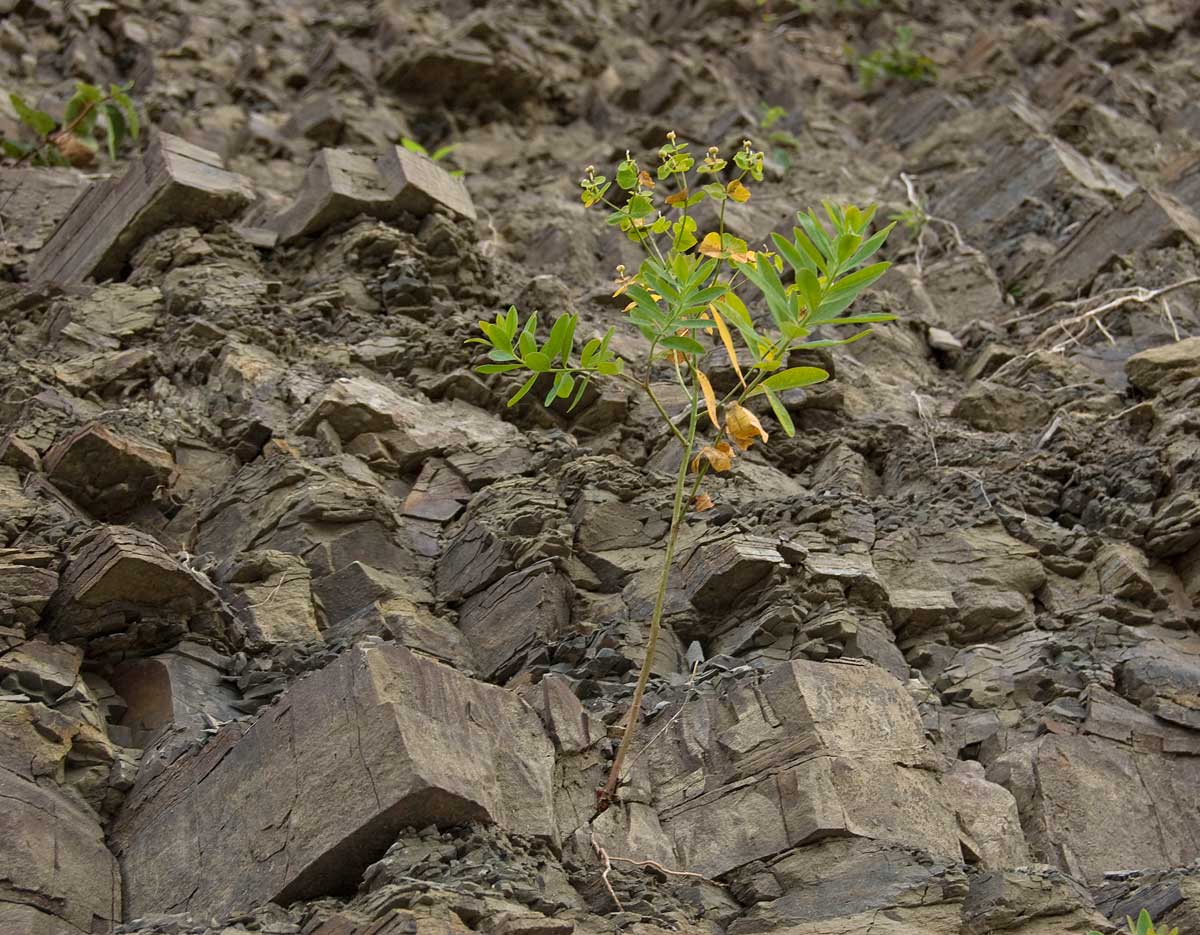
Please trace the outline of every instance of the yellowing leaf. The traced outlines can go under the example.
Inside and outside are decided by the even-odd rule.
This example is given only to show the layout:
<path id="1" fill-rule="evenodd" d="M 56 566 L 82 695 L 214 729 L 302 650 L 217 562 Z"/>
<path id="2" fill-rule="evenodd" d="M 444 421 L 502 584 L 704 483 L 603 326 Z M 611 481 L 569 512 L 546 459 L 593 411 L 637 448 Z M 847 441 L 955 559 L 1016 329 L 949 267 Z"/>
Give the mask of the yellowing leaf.
<path id="1" fill-rule="evenodd" d="M 717 414 L 717 408 L 715 395 L 709 379 L 702 371 L 697 368 L 696 373 L 697 379 L 704 395 L 708 414 L 712 423 L 715 428 L 719 428 L 719 422 Z"/>
<path id="2" fill-rule="evenodd" d="M 726 324 L 714 306 L 710 306 L 710 311 L 720 337 L 729 357 L 731 363 L 743 388 L 746 386 L 731 335 Z"/>
<path id="3" fill-rule="evenodd" d="M 726 188 L 729 198 L 739 203 L 743 203 L 749 200 L 751 196 L 750 190 L 739 180 L 736 179 L 729 182 Z"/>
<path id="4" fill-rule="evenodd" d="M 700 493 L 694 499 L 693 507 L 696 512 L 703 512 L 714 508 L 715 504 L 711 497 L 705 493 Z"/>
<path id="5" fill-rule="evenodd" d="M 724 253 L 720 235 L 716 232 L 711 232 L 705 235 L 697 249 L 700 254 L 711 257 L 718 258 L 722 257 Z"/>
<path id="6" fill-rule="evenodd" d="M 768 441 L 768 434 L 762 427 L 757 417 L 748 409 L 737 403 L 733 403 L 727 408 L 726 417 L 726 431 L 742 451 L 748 450 L 756 440 L 760 439 L 764 443 Z"/>
<path id="7" fill-rule="evenodd" d="M 732 469 L 732 460 L 737 456 L 732 447 L 726 442 L 720 442 L 715 446 L 704 446 L 692 461 L 691 466 L 692 471 L 698 471 L 702 460 L 707 462 L 714 471 L 724 472 Z"/>

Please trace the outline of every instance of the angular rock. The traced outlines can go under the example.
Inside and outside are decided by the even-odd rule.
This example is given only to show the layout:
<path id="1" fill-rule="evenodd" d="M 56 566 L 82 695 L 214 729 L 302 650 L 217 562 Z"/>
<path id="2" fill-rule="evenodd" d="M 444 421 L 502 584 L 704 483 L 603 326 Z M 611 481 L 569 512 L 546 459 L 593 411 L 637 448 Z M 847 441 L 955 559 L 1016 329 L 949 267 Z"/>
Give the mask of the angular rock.
<path id="1" fill-rule="evenodd" d="M 101 424 L 94 424 L 80 429 L 57 442 L 45 456 L 45 469 L 54 484 L 99 520 L 117 520 L 149 501 L 158 488 L 169 485 L 174 469 L 174 462 L 169 452 L 152 443 L 117 432 Z"/>
<path id="2" fill-rule="evenodd" d="M 1191 209 L 1164 192 L 1138 191 L 1129 195 L 1116 208 L 1097 214 L 1081 227 L 1047 266 L 1049 281 L 1057 286 L 1086 287 L 1098 273 L 1120 255 L 1129 255 L 1141 250 L 1187 241 L 1200 245 L 1200 219 Z"/>
<path id="3" fill-rule="evenodd" d="M 476 819 L 515 833 L 554 838 L 552 792 L 554 751 L 534 710 L 503 689 L 481 684 L 395 645 L 358 646 L 327 667 L 297 683 L 247 729 L 231 724 L 206 746 L 177 760 L 150 782 L 134 788 L 113 828 L 112 839 L 123 868 L 129 915 L 172 909 L 210 915 L 271 900 L 283 903 L 353 888 L 368 865 L 381 858 L 403 827 L 452 826 Z"/>
<path id="4" fill-rule="evenodd" d="M 656 805 L 665 830 L 673 839 L 683 867 L 713 877 L 742 865 L 827 836 L 859 836 L 922 849 L 934 855 L 957 859 L 961 849 L 952 804 L 934 773 L 923 767 L 928 756 L 916 707 L 899 682 L 873 665 L 795 661 L 771 670 L 760 684 L 739 687 L 723 701 L 690 702 L 669 730 L 648 751 Z"/>
<path id="5" fill-rule="evenodd" d="M 0 168 L 0 203 L 4 204 L 5 240 L 15 243 L 32 252 L 42 247 L 68 212 L 88 183 L 83 173 L 55 168 L 27 168 Z"/>
<path id="6" fill-rule="evenodd" d="M 433 599 L 419 580 L 382 571 L 363 562 L 355 561 L 314 582 L 313 592 L 319 604 L 326 626 L 333 626 L 374 603 L 400 600 L 409 604 L 431 604 Z"/>
<path id="7" fill-rule="evenodd" d="M 302 188 L 289 208 L 268 223 L 284 243 L 315 234 L 330 226 L 364 215 L 386 220 L 394 219 L 404 212 L 420 216 L 427 215 L 436 205 L 473 221 L 476 216 L 474 206 L 464 184 L 428 158 L 394 145 L 376 159 L 333 149 L 322 149 L 309 167 Z"/>
<path id="8" fill-rule="evenodd" d="M 52 644 L 37 640 L 31 640 L 0 651 L 0 689 L 23 692 L 52 704 L 76 685 L 83 654 L 75 647 L 64 644 Z"/>
<path id="9" fill-rule="evenodd" d="M 1200 375 L 1200 337 L 1192 337 L 1137 353 L 1128 358 L 1125 363 L 1125 371 L 1131 383 L 1148 395 L 1154 395 L 1172 383 Z"/>
<path id="10" fill-rule="evenodd" d="M 426 462 L 411 491 L 405 499 L 403 508 L 405 515 L 444 523 L 454 518 L 464 507 L 472 493 L 462 477 L 445 462 L 435 459 Z"/>
<path id="11" fill-rule="evenodd" d="M 134 745 L 145 746 L 157 734 L 167 728 L 174 728 L 192 738 L 199 738 L 212 721 L 223 722 L 239 717 L 241 712 L 231 706 L 239 696 L 223 682 L 226 658 L 202 646 L 185 641 L 171 652 L 123 663 L 112 672 L 111 683 L 127 705 L 119 725 L 131 731 Z"/>
<path id="12" fill-rule="evenodd" d="M 314 607 L 310 569 L 299 557 L 276 551 L 266 550 L 245 554 L 229 568 L 223 569 L 220 579 L 232 594 L 231 607 L 245 623 L 247 644 L 254 647 L 309 642 L 322 639 Z"/>
<path id="13" fill-rule="evenodd" d="M 1082 932 L 1104 924 L 1104 919 L 1096 909 L 1090 893 L 1078 882 L 1055 868 L 1035 865 L 1013 869 L 999 869 L 974 877 L 962 910 L 965 935 L 989 935 L 994 932 L 1015 931 L 1025 935 L 1056 935 L 1067 932 Z"/>
<path id="14" fill-rule="evenodd" d="M 783 565 L 783 558 L 771 540 L 750 536 L 741 535 L 723 537 L 699 544 L 686 558 L 682 566 L 685 590 L 693 605 L 702 610 L 727 608 L 733 605 L 745 594 L 764 582 L 775 569 Z"/>
<path id="15" fill-rule="evenodd" d="M 1009 432 L 1032 431 L 1042 428 L 1053 410 L 1046 400 L 1037 395 L 997 384 L 980 381 L 975 383 L 956 403 L 951 414 L 955 418 L 961 419 L 980 431 L 991 432 Z"/>
<path id="16" fill-rule="evenodd" d="M 1081 880 L 1099 881 L 1106 872 L 1130 870 L 1148 866 L 1179 866 L 1200 857 L 1200 816 L 1191 804 L 1200 780 L 1200 757 L 1175 755 L 1135 749 L 1094 736 L 1060 736 L 1048 734 L 1005 753 L 989 766 L 987 778 L 1008 788 L 1016 798 L 1026 836 L 1034 856 Z"/>
<path id="17" fill-rule="evenodd" d="M 518 435 L 511 426 L 497 423 L 478 408 L 462 402 L 432 403 L 422 398 L 403 396 L 384 385 L 361 377 L 337 380 L 318 396 L 303 416 L 297 430 L 302 434 L 314 436 L 322 422 L 327 423 L 349 452 L 387 460 L 398 470 L 407 471 L 423 463 L 425 459 L 474 442 L 493 442 Z"/>
<path id="18" fill-rule="evenodd" d="M 459 611 L 459 625 L 480 667 L 480 677 L 503 682 L 524 664 L 526 655 L 533 648 L 551 643 L 568 635 L 571 621 L 571 586 L 550 562 L 540 562 L 505 576 L 486 589 L 468 598 Z"/>
<path id="19" fill-rule="evenodd" d="M 39 621 L 42 612 L 57 589 L 59 581 L 58 573 L 48 568 L 22 564 L 0 564 L 0 626 L 26 630 Z"/>
<path id="20" fill-rule="evenodd" d="M 224 170 L 219 156 L 166 133 L 157 133 L 140 160 L 129 168 L 120 179 L 95 182 L 77 200 L 30 265 L 29 275 L 32 282 L 79 283 L 90 277 L 101 280 L 117 277 L 133 252 L 143 240 L 169 226 L 208 223 L 237 215 L 254 199 L 254 189 L 248 179 Z"/>
<path id="21" fill-rule="evenodd" d="M 173 645 L 190 631 L 219 637 L 224 630 L 216 609 L 220 599 L 212 585 L 172 559 L 154 539 L 130 528 L 103 525 L 82 536 L 71 548 L 72 557 L 63 574 L 60 588 L 45 611 L 52 638 L 82 646 L 89 658 L 142 654 Z"/>
<path id="22" fill-rule="evenodd" d="M 0 852 L 0 931 L 52 935 L 84 935 L 112 930 L 123 919 L 121 878 L 115 859 L 105 846 L 104 834 L 94 815 L 56 791 L 37 785 L 0 767 L 0 841 L 5 842 Z"/>

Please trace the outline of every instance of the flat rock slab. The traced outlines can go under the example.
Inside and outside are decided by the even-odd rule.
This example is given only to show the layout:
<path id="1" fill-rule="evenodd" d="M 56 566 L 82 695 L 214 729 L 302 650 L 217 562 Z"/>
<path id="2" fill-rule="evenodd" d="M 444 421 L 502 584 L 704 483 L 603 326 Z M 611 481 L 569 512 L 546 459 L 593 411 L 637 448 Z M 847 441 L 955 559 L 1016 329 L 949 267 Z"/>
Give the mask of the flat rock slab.
<path id="1" fill-rule="evenodd" d="M 141 158 L 120 179 L 97 182 L 83 192 L 30 265 L 29 276 L 31 283 L 74 284 L 90 278 L 101 280 L 118 277 L 131 254 L 144 239 L 169 226 L 210 222 L 236 216 L 255 198 L 254 188 L 247 178 L 224 170 L 219 156 L 169 134 L 159 133 Z"/>
<path id="2" fill-rule="evenodd" d="M 289 208 L 269 221 L 267 226 L 284 243 L 315 234 L 331 226 L 364 214 L 387 221 L 405 213 L 423 216 L 440 206 L 459 216 L 474 220 L 477 214 L 465 185 L 427 157 L 393 146 L 376 159 L 335 149 L 323 149 L 308 168 L 302 188 Z"/>
<path id="3" fill-rule="evenodd" d="M 105 846 L 103 831 L 94 816 L 55 791 L 0 768 L 0 889 L 0 933 L 48 935 L 83 935 L 110 930 L 121 921 L 121 882 L 115 859 Z"/>
<path id="4" fill-rule="evenodd" d="M 520 835 L 555 836 L 552 793 L 554 750 L 535 711 L 511 693 L 473 680 L 394 644 L 356 646 L 323 670 L 297 683 L 247 729 L 231 724 L 212 741 L 133 790 L 112 828 L 112 841 L 123 866 L 129 915 L 173 910 L 213 916 L 269 900 L 282 902 L 353 890 L 365 868 L 383 855 L 403 826 L 449 826 L 472 820 L 491 822 Z"/>
<path id="5" fill-rule="evenodd" d="M 748 863 L 827 837 L 864 837 L 922 850 L 956 860 L 961 850 L 952 790 L 942 786 L 930 762 L 917 709 L 899 681 L 875 666 L 794 661 L 771 669 L 759 684 L 742 687 L 721 699 L 705 696 L 704 703 L 692 702 L 648 752 L 658 814 L 684 868 L 713 878 Z"/>

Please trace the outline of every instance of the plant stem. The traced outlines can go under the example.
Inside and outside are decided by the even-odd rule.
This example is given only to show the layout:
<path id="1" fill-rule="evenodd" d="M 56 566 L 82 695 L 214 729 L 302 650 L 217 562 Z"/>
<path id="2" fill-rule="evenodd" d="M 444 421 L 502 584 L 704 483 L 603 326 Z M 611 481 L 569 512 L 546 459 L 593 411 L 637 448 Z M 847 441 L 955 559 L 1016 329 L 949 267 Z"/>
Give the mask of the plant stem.
<path id="1" fill-rule="evenodd" d="M 691 398 L 688 432 L 683 444 L 683 454 L 676 480 L 671 522 L 659 583 L 652 615 L 645 655 L 628 713 L 625 728 L 605 786 L 597 794 L 597 809 L 593 819 L 603 813 L 614 802 L 620 781 L 621 770 L 635 734 L 640 715 L 641 704 L 652 666 L 659 636 L 676 544 L 686 510 L 685 490 L 697 429 L 700 406 L 700 391 L 695 386 Z"/>

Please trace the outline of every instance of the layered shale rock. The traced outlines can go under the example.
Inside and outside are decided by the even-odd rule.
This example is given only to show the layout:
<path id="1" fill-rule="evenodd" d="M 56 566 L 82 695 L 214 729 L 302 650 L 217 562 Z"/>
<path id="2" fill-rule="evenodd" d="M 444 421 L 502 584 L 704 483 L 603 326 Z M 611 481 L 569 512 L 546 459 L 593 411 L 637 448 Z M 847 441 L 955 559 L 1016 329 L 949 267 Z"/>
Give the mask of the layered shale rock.
<path id="1" fill-rule="evenodd" d="M 493 822 L 517 833 L 554 838 L 552 798 L 553 750 L 535 714 L 513 697 L 393 645 L 367 645 L 348 652 L 331 666 L 300 682 L 249 726 L 230 726 L 202 749 L 177 761 L 150 781 L 136 786 L 114 826 L 112 839 L 123 868 L 129 912 L 180 910 L 215 913 L 272 899 L 282 902 L 352 889 L 367 865 L 381 856 L 400 829 L 413 823 L 451 825 L 470 820 Z"/>

